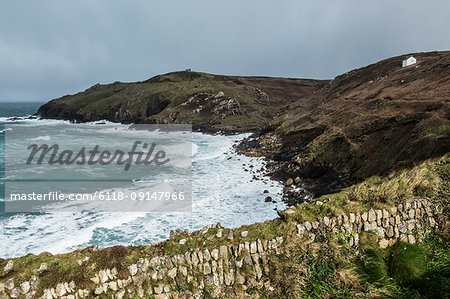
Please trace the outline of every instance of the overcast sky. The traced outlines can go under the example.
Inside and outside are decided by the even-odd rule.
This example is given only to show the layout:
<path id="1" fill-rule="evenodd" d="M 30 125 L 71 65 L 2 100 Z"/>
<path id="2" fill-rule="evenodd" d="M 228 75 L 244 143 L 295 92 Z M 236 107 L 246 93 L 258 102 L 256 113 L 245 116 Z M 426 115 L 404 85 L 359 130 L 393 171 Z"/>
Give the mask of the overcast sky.
<path id="1" fill-rule="evenodd" d="M 189 68 L 193 70 L 221 74 L 319 78 L 332 78 L 339 74 L 389 57 L 412 52 L 450 49 L 450 0 L 404 1 L 385 0 L 362 1 L 332 0 L 310 1 L 288 0 L 270 1 L 252 0 L 107 1 L 99 0 L 12 1 L 0 0 L 0 101 L 46 101 L 56 97 L 81 91 L 96 83 L 143 80 L 158 74 Z"/>

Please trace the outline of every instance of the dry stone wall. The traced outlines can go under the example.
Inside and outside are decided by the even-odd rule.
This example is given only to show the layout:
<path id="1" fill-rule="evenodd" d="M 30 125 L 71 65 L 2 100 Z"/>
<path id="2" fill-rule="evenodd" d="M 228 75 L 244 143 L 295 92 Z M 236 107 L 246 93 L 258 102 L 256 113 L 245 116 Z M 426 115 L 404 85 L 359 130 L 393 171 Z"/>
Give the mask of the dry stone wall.
<path id="1" fill-rule="evenodd" d="M 207 294 L 213 297 L 221 296 L 234 286 L 253 287 L 270 291 L 273 290 L 269 280 L 262 278 L 269 275 L 270 257 L 282 253 L 283 243 L 287 242 L 282 235 L 270 240 L 257 239 L 251 242 L 244 242 L 237 245 L 222 245 L 216 248 L 197 249 L 171 256 L 158 256 L 141 258 L 129 266 L 124 279 L 115 268 L 101 270 L 90 278 L 89 287 L 81 288 L 74 281 L 56 284 L 53 288 L 46 289 L 41 297 L 46 299 L 57 298 L 75 299 L 80 298 L 139 298 L 202 298 Z M 437 207 L 433 207 L 427 201 L 414 201 L 400 204 L 387 210 L 371 210 L 361 213 L 351 213 L 333 217 L 320 217 L 315 221 L 297 224 L 297 235 L 314 240 L 319 235 L 343 239 L 353 246 L 359 245 L 359 234 L 363 231 L 374 231 L 380 236 L 380 247 L 391 246 L 399 240 L 414 243 L 435 226 L 435 216 L 443 212 Z M 37 298 L 36 290 L 39 283 L 39 272 L 46 270 L 47 266 L 44 262 L 29 280 L 16 285 L 13 277 L 0 284 L 0 298 Z M 11 260 L 4 269 L 11 270 L 14 266 Z M 79 259 L 79 264 L 88 263 L 86 259 Z M 248 232 L 242 232 L 240 236 L 246 236 Z M 230 229 L 227 236 L 233 233 Z"/>
<path id="2" fill-rule="evenodd" d="M 359 241 L 359 234 L 363 231 L 374 231 L 380 236 L 380 247 L 385 248 L 394 244 L 398 241 L 403 241 L 415 244 L 416 240 L 423 238 L 425 233 L 430 231 L 436 224 L 434 216 L 443 212 L 437 207 L 432 207 L 429 202 L 422 200 L 416 201 L 402 203 L 389 209 L 378 210 L 370 209 L 369 211 L 361 213 L 351 213 L 329 218 L 330 217 L 318 217 L 317 221 L 311 222 L 305 222 L 297 225 L 297 230 L 298 234 L 314 240 L 317 234 L 333 235 L 335 237 L 344 239 L 352 245 L 358 245 Z"/>

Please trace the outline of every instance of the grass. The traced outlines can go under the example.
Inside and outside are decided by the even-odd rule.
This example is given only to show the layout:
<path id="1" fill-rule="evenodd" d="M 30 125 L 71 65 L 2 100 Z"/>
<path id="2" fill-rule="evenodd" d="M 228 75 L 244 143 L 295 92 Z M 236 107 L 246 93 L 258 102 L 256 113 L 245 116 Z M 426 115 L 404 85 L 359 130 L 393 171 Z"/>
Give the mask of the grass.
<path id="1" fill-rule="evenodd" d="M 383 253 L 377 241 L 378 237 L 373 233 L 365 232 L 360 234 L 360 245 L 363 253 L 360 260 L 360 268 L 362 275 L 366 281 L 376 285 L 382 285 L 386 283 L 387 279 L 387 268 L 384 261 L 383 257 Z"/>
<path id="2" fill-rule="evenodd" d="M 104 85 L 96 85 L 83 92 L 53 100 L 43 111 L 48 108 L 53 109 L 49 116 L 74 119 L 81 121 L 88 121 L 105 119 L 113 121 L 153 123 L 163 123 L 172 122 L 175 114 L 177 123 L 189 123 L 195 125 L 212 125 L 221 130 L 250 130 L 266 126 L 271 117 L 276 115 L 276 110 L 267 109 L 259 103 L 252 90 L 246 85 L 235 84 L 232 77 L 220 76 L 203 73 L 181 71 L 157 76 L 145 81 L 133 83 L 122 83 L 118 82 Z M 228 97 L 235 98 L 248 113 L 244 115 L 232 115 L 223 119 L 217 116 L 207 109 L 201 113 L 195 113 L 192 106 L 178 106 L 192 96 L 201 93 L 206 93 L 213 96 L 222 91 Z M 265 117 L 261 116 L 261 110 L 267 110 Z M 202 102 L 200 106 L 207 107 L 209 102 Z"/>
<path id="3" fill-rule="evenodd" d="M 389 267 L 389 275 L 398 283 L 403 286 L 410 286 L 417 282 L 426 272 L 427 256 L 426 252 L 422 247 L 412 244 L 401 242 L 399 242 L 392 247 L 388 263 Z"/>
<path id="4" fill-rule="evenodd" d="M 401 242 L 394 246 L 384 249 L 380 248 L 376 234 L 369 232 L 360 233 L 360 251 L 352 249 L 346 242 L 340 242 L 339 234 L 328 240 L 316 235 L 316 242 L 289 238 L 283 256 L 273 258 L 270 280 L 277 283 L 279 292 L 293 298 L 352 298 L 356 297 L 443 298 L 450 292 L 450 256 L 448 231 L 434 235 L 427 235 L 424 241 L 414 245 Z M 445 207 L 444 214 L 448 216 L 448 210 L 450 167 L 450 158 L 448 154 L 441 158 L 426 161 L 408 170 L 396 171 L 385 177 L 372 177 L 362 183 L 350 187 L 338 193 L 324 196 L 316 200 L 325 203 L 321 205 L 302 204 L 294 208 L 294 213 L 287 216 L 287 221 L 299 222 L 316 220 L 318 216 L 329 216 L 358 211 L 365 211 L 371 208 L 386 208 L 398 203 L 422 197 L 426 197 L 433 202 L 439 203 Z"/>
<path id="5" fill-rule="evenodd" d="M 282 255 L 271 257 L 271 270 L 268 277 L 275 288 L 275 293 L 262 292 L 262 298 L 276 298 L 272 294 L 281 294 L 286 298 L 384 298 L 388 297 L 401 298 L 444 298 L 450 293 L 450 251 L 448 237 L 439 234 L 431 235 L 425 239 L 423 243 L 413 244 L 400 242 L 396 245 L 385 249 L 380 248 L 375 233 L 365 232 L 360 234 L 360 250 L 351 247 L 346 244 L 338 244 L 332 239 L 325 240 L 321 243 L 292 238 L 286 245 Z"/>
<path id="6" fill-rule="evenodd" d="M 325 204 L 320 205 L 310 204 L 302 204 L 294 208 L 295 212 L 288 217 L 296 222 L 314 221 L 320 216 L 334 216 L 352 212 L 361 212 L 366 211 L 372 208 L 384 209 L 400 203 L 404 201 L 409 201 L 419 197 L 424 197 L 436 200 L 443 200 L 450 197 L 449 187 L 450 177 L 450 154 L 446 154 L 443 158 L 428 160 L 410 169 L 405 170 L 395 171 L 388 175 L 383 177 L 379 176 L 374 176 L 360 183 L 347 188 L 337 193 L 324 195 L 314 201 L 320 201 Z"/>
<path id="7" fill-rule="evenodd" d="M 205 284 L 204 289 L 207 294 L 210 294 L 214 288 L 214 286 L 210 285 L 206 285 Z"/>
<path id="8" fill-rule="evenodd" d="M 412 244 L 400 242 L 390 248 L 380 250 L 377 243 L 367 243 L 364 245 L 371 249 L 365 249 L 361 257 L 369 262 L 369 267 L 364 263 L 360 263 L 359 268 L 362 279 L 370 283 L 371 292 L 389 294 L 394 297 L 435 298 L 443 298 L 449 294 L 450 290 L 450 253 L 448 239 L 445 242 L 440 235 L 435 235 L 426 239 L 424 243 L 418 244 Z"/>

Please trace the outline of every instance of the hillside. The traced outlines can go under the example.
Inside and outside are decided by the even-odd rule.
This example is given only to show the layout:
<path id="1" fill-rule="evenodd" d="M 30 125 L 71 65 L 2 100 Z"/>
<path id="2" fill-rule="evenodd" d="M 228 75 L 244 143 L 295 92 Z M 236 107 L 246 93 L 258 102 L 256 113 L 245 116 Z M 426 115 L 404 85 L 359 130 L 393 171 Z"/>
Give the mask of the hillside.
<path id="1" fill-rule="evenodd" d="M 408 168 L 427 158 L 440 156 L 450 150 L 450 53 L 434 53 L 413 53 L 418 61 L 417 65 L 401 68 L 401 62 L 407 55 L 391 58 L 338 76 L 327 85 L 316 92 L 316 98 L 299 100 L 289 106 L 288 112 L 281 117 L 274 136 L 283 144 L 274 155 L 275 159 L 284 161 L 284 166 L 278 172 L 280 178 L 297 177 L 314 179 L 316 194 L 339 190 L 343 186 L 362 180 L 373 175 L 388 174 L 391 170 L 399 168 Z"/>
<path id="2" fill-rule="evenodd" d="M 450 52 L 431 52 L 409 54 L 391 58 L 341 75 L 332 80 L 290 79 L 286 78 L 222 76 L 188 71 L 178 72 L 157 76 L 143 82 L 96 85 L 82 92 L 53 100 L 39 108 L 38 115 L 44 118 L 67 119 L 80 122 L 106 120 L 127 123 L 191 123 L 196 130 L 229 132 L 254 131 L 255 135 L 238 148 L 249 155 L 264 155 L 275 161 L 272 174 L 276 179 L 301 178 L 300 185 L 312 191 L 315 196 L 336 191 L 373 175 L 389 173 L 393 169 L 408 168 L 428 158 L 438 157 L 447 152 L 450 147 Z M 418 64 L 402 68 L 402 60 L 411 55 L 417 58 Z M 299 196 L 293 195 L 294 201 Z"/>
<path id="3" fill-rule="evenodd" d="M 143 82 L 129 83 L 123 83 L 117 82 L 105 85 L 95 85 L 83 92 L 53 100 L 41 107 L 38 112 L 41 117 L 73 120 L 80 122 L 92 121 L 105 119 L 111 121 L 126 123 L 189 123 L 200 129 L 210 131 L 226 130 L 233 131 L 243 131 L 261 129 L 269 125 L 271 120 L 281 115 L 284 107 L 302 97 L 306 97 L 329 81 L 257 77 L 243 77 L 223 76 L 187 71 L 180 71 L 157 76 Z"/>
<path id="4" fill-rule="evenodd" d="M 450 292 L 449 225 L 449 193 L 450 155 L 437 159 L 428 160 L 411 169 L 394 173 L 388 178 L 376 177 L 332 195 L 323 196 L 312 202 L 285 210 L 281 218 L 235 228 L 224 228 L 218 223 L 193 232 L 179 231 L 163 242 L 138 246 L 117 246 L 100 249 L 96 246 L 81 248 L 69 253 L 53 255 L 48 252 L 4 260 L 0 258 L 0 298 L 210 298 L 443 298 Z M 373 198 L 384 198 L 375 202 Z"/>

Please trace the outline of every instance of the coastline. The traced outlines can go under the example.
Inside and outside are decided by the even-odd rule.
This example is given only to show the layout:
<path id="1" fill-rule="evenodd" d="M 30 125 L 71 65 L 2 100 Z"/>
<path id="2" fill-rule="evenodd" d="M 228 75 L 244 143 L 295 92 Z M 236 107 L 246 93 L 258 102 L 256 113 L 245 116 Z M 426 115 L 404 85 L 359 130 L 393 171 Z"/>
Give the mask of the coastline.
<path id="1" fill-rule="evenodd" d="M 14 239 L 11 234 L 20 223 L 39 228 L 40 224 L 35 220 L 20 216 L 14 223 L 6 224 L 2 244 L 14 243 L 8 250 L 15 248 L 23 253 L 24 248 L 29 248 L 28 252 L 22 254 L 30 253 L 38 254 L 45 251 L 57 254 L 74 250 L 79 247 L 93 246 L 103 235 L 107 240 L 96 243 L 102 247 L 117 245 L 136 245 L 152 243 L 169 237 L 171 230 L 184 229 L 195 230 L 206 224 L 219 221 L 228 226 L 238 226 L 277 217 L 276 208 L 280 209 L 285 206 L 278 198 L 282 187 L 265 175 L 264 166 L 266 162 L 258 158 L 245 157 L 235 152 L 232 146 L 238 140 L 248 135 L 219 136 L 215 137 L 208 134 L 194 133 L 196 143 L 204 143 L 209 144 L 209 149 L 204 148 L 195 159 L 196 163 L 201 163 L 221 171 L 220 179 L 216 181 L 209 181 L 206 175 L 196 176 L 194 192 L 203 194 L 194 202 L 195 212 L 191 218 L 177 215 L 146 216 L 139 214 L 137 218 L 127 214 L 121 222 L 115 217 L 109 217 L 105 214 L 89 226 L 73 221 L 64 221 L 64 216 L 57 213 L 53 219 L 41 219 L 47 222 L 48 229 L 53 227 L 56 232 L 61 231 L 52 238 L 46 235 L 40 240 L 36 238 L 38 231 L 29 236 L 29 241 L 18 238 L 28 235 L 19 233 Z M 240 195 L 238 189 L 229 186 L 242 180 L 248 183 L 247 190 Z M 71 227 L 78 227 L 79 232 L 73 240 L 69 240 Z M 72 215 L 73 219 L 85 219 L 84 222 L 89 223 L 93 221 L 88 215 L 80 216 Z M 208 187 L 223 193 L 216 196 L 210 191 L 199 189 Z M 104 121 L 100 121 L 90 124 L 99 129 L 108 125 L 96 125 Z M 132 227 L 141 228 L 142 232 L 136 231 L 127 233 Z M 220 165 L 209 164 L 209 160 L 215 158 Z M 46 120 L 25 120 L 31 123 L 38 122 L 47 123 Z M 52 126 L 57 125 L 59 121 L 49 120 Z M 263 201 L 268 195 L 272 198 L 271 202 Z M 214 196 L 211 200 L 205 201 L 205 197 Z M 61 220 L 61 229 L 56 228 Z M 251 197 L 243 195 L 253 192 Z M 230 192 L 223 188 L 233 188 Z M 235 196 L 248 197 L 239 199 Z M 45 246 L 49 241 L 52 246 Z M 35 229 L 30 229 L 30 235 Z M 239 215 L 246 217 L 236 217 Z M 123 239 L 118 238 L 123 235 Z M 114 237 L 105 237 L 109 235 Z"/>
<path id="2" fill-rule="evenodd" d="M 252 132 L 251 136 L 235 145 L 236 152 L 251 157 L 265 157 L 270 177 L 283 184 L 283 193 L 291 206 L 278 213 L 279 218 L 233 228 L 225 228 L 220 224 L 209 225 L 193 233 L 175 229 L 170 239 L 145 246 L 117 246 L 100 249 L 95 246 L 60 255 L 45 253 L 0 261 L 0 292 L 12 297 L 28 296 L 59 297 L 138 297 L 142 298 L 219 297 L 230 294 L 238 298 L 253 297 L 305 296 L 309 293 L 348 297 L 357 297 L 368 294 L 373 297 L 403 295 L 418 292 L 431 296 L 448 293 L 448 288 L 433 288 L 434 280 L 444 285 L 449 267 L 448 255 L 449 146 L 449 104 L 445 85 L 438 82 L 448 79 L 450 53 L 414 53 L 420 60 L 416 68 L 400 68 L 402 56 L 387 59 L 360 69 L 348 72 L 326 82 L 298 79 L 227 77 L 187 71 L 165 74 L 142 82 L 96 85 L 83 92 L 53 100 L 39 109 L 39 116 L 83 122 L 108 114 L 108 119 L 126 123 L 192 123 L 196 130 L 228 134 L 239 132 Z M 138 104 L 119 101 L 123 96 L 137 96 L 133 88 L 158 88 L 158 96 L 138 99 Z M 123 106 L 110 108 L 118 100 Z M 146 104 L 147 115 L 140 114 Z M 395 272 L 402 267 L 406 269 L 404 273 Z M 424 90 L 422 82 L 428 82 Z"/>

